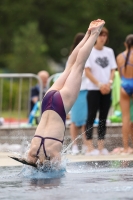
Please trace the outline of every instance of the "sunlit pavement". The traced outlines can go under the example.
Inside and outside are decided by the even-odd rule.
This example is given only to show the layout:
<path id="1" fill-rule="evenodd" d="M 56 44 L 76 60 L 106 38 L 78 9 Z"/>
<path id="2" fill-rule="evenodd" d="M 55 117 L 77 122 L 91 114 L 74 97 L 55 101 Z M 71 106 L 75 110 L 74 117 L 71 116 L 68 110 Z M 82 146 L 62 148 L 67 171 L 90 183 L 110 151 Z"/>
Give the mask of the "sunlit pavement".
<path id="1" fill-rule="evenodd" d="M 22 164 L 8 157 L 9 156 L 13 155 L 7 152 L 5 153 L 6 152 L 1 152 L 0 155 L 0 166 L 18 166 L 22 165 Z"/>
<path id="2" fill-rule="evenodd" d="M 133 154 L 127 155 L 110 155 L 102 156 L 104 155 L 95 156 L 91 156 L 79 155 L 81 154 L 74 156 L 69 154 L 65 156 L 68 160 L 70 162 L 77 162 L 94 161 L 105 161 L 116 160 L 120 161 L 120 160 L 124 161 L 133 160 Z M 0 166 L 21 166 L 22 164 L 8 157 L 9 156 L 13 155 L 12 154 L 7 152 L 1 152 L 0 155 Z"/>
<path id="3" fill-rule="evenodd" d="M 116 160 L 120 160 L 118 161 L 123 160 L 133 160 L 133 154 L 127 155 L 113 155 L 109 154 L 111 155 L 102 155 L 94 156 L 78 155 L 75 156 L 71 155 L 67 155 L 66 157 L 72 162 L 78 162 L 93 161 L 103 161 Z"/>

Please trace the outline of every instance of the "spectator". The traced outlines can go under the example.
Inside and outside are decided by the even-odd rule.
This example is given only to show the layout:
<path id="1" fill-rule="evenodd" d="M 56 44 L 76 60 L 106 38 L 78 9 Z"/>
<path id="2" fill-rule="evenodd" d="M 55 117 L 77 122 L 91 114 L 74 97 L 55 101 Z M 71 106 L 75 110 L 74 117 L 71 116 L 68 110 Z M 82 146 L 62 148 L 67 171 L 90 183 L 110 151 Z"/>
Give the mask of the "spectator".
<path id="1" fill-rule="evenodd" d="M 101 154 L 105 155 L 108 154 L 108 150 L 104 147 L 104 142 L 106 131 L 106 121 L 108 113 L 111 103 L 111 86 L 113 82 L 114 74 L 116 67 L 117 67 L 113 50 L 111 48 L 104 46 L 108 40 L 108 37 L 109 33 L 107 29 L 108 28 L 103 27 L 101 32 L 98 38 L 86 63 L 86 75 L 88 78 L 88 93 L 87 97 L 88 103 L 88 111 L 89 109 L 87 123 L 86 127 L 87 129 L 86 135 L 88 150 L 86 154 L 89 155 L 97 155 Z M 96 117 L 97 111 L 99 111 L 99 115 L 98 134 L 98 149 L 95 149 L 93 143 L 92 138 L 93 140 L 93 124 Z"/>
<path id="2" fill-rule="evenodd" d="M 31 91 L 31 95 L 30 106 L 30 110 L 31 112 L 33 108 L 36 103 L 38 102 L 39 98 L 40 88 L 38 83 L 37 85 L 32 88 Z M 37 75 L 39 76 L 42 81 L 43 85 L 43 94 L 42 95 L 44 96 L 48 88 L 47 87 L 47 81 L 49 77 L 49 73 L 46 71 L 39 71 Z"/>
<path id="3" fill-rule="evenodd" d="M 121 148 L 120 151 L 121 149 L 120 153 L 124 154 L 128 154 L 133 153 L 133 149 L 130 147 L 129 146 L 129 137 L 131 132 L 131 128 L 130 111 L 130 102 L 132 96 L 133 98 L 133 34 L 131 34 L 127 36 L 124 44 L 125 46 L 125 51 L 121 53 L 117 56 L 117 60 L 118 68 L 120 74 L 121 80 L 120 99 L 120 103 L 122 114 L 122 120 L 123 124 L 122 131 L 123 141 L 123 145 L 124 149 Z M 133 140 L 133 137 L 132 138 Z"/>
<path id="4" fill-rule="evenodd" d="M 85 73 L 83 73 L 82 77 L 81 88 L 80 86 L 80 91 L 76 100 L 76 101 L 73 106 L 71 110 L 71 120 L 70 131 L 72 142 L 73 140 L 72 153 L 74 155 L 79 154 L 79 152 L 80 152 L 77 144 L 77 140 L 74 140 L 77 138 L 78 134 L 79 128 L 81 128 L 82 133 L 85 132 L 85 128 L 87 117 L 87 99 L 87 82 L 86 84 L 87 79 L 85 75 Z M 83 38 L 86 35 L 83 33 L 79 33 L 75 36 L 71 51 L 76 47 Z M 84 133 L 83 136 L 83 141 L 82 150 L 82 154 L 85 153 L 86 148 L 85 141 L 86 140 L 84 136 L 86 135 Z"/>

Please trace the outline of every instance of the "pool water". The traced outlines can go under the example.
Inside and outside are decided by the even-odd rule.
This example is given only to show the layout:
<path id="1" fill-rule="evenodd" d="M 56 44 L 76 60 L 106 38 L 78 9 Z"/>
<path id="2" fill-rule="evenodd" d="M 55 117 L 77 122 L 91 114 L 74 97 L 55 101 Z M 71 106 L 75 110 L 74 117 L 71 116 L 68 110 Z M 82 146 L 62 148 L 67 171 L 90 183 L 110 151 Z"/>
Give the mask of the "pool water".
<path id="1" fill-rule="evenodd" d="M 49 172 L 45 173 L 37 170 L 31 167 L 26 166 L 18 167 L 0 167 L 1 174 L 0 175 L 0 199 L 5 200 L 42 200 L 76 200 L 80 199 L 87 200 L 96 200 L 94 199 L 103 200 L 117 200 L 133 199 L 133 161 L 101 161 L 97 162 L 67 163 L 65 167 L 57 171 Z"/>

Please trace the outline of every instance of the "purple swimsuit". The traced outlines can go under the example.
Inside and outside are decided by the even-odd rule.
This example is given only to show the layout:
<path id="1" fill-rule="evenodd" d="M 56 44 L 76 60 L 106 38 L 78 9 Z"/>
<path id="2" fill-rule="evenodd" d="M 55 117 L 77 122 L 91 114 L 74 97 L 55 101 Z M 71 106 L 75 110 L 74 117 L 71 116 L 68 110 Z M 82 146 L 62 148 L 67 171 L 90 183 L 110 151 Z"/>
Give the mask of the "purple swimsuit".
<path id="1" fill-rule="evenodd" d="M 58 113 L 59 115 L 62 119 L 65 125 L 66 115 L 62 99 L 59 91 L 56 90 L 52 90 L 48 92 L 43 99 L 42 104 L 42 113 L 47 110 L 52 110 Z"/>
<path id="2" fill-rule="evenodd" d="M 64 123 L 65 126 L 66 115 L 65 110 L 61 96 L 59 91 L 55 90 L 52 90 L 48 92 L 45 96 L 42 101 L 42 113 L 46 111 L 47 110 L 52 110 L 56 112 L 62 119 Z M 49 139 L 61 142 L 63 145 L 63 140 L 61 140 L 51 137 L 44 137 L 37 135 L 33 136 L 36 137 L 41 138 L 41 142 L 36 156 L 38 157 L 38 156 L 41 146 L 43 146 L 43 150 L 46 158 L 48 160 L 50 160 L 50 157 L 47 156 L 44 142 L 45 142 L 46 139 Z"/>

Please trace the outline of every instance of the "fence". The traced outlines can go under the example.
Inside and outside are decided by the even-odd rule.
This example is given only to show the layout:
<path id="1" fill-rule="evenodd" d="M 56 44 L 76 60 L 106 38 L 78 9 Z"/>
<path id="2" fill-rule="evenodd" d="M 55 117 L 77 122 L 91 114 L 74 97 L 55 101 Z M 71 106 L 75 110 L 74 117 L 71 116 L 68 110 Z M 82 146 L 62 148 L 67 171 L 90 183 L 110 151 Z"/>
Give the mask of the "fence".
<path id="1" fill-rule="evenodd" d="M 26 127 L 22 126 L 22 120 L 25 116 L 26 122 L 28 122 L 28 116 L 30 109 L 30 95 L 31 87 L 36 84 L 35 83 L 35 82 L 39 82 L 40 86 L 40 94 L 39 99 L 41 102 L 42 98 L 42 93 L 43 88 L 42 87 L 42 83 L 40 79 L 37 75 L 33 74 L 0 74 L 0 117 L 4 117 L 6 121 L 7 122 L 3 124 L 5 125 L 0 126 L 0 142 L 1 144 L 8 143 L 15 144 L 19 143 L 20 144 L 24 139 L 26 135 L 26 140 L 30 141 L 35 132 L 35 127 Z M 107 125 L 107 129 L 106 144 L 108 149 L 111 150 L 114 148 L 114 144 L 118 146 L 122 145 L 121 134 L 121 125 L 120 123 L 116 123 L 114 124 L 110 123 Z M 58 77 L 60 74 L 57 73 L 49 77 L 47 85 L 48 89 Z M 97 140 L 97 124 L 95 124 L 94 127 L 94 142 L 98 141 Z M 67 138 L 70 139 L 70 134 L 69 129 L 66 129 L 66 138 Z M 68 120 L 66 122 L 66 126 L 69 127 L 69 126 L 71 122 L 72 121 Z M 16 123 L 14 124 L 11 119 L 14 117 L 14 114 L 16 119 Z M 113 113 L 112 112 L 111 109 L 109 115 Z M 17 114 L 15 115 L 14 111 L 14 109 Z M 116 140 L 120 144 L 116 143 L 115 144 Z M 66 139 L 66 143 L 67 142 L 69 141 Z M 22 113 L 26 111 L 24 114 Z M 79 133 L 81 133 L 80 131 L 79 129 Z"/>
<path id="2" fill-rule="evenodd" d="M 9 129 L 13 124 L 12 119 L 15 115 L 16 122 L 15 120 L 15 126 L 20 127 L 22 124 L 22 119 L 25 118 L 25 122 L 27 120 L 28 122 L 28 117 L 30 110 L 30 94 L 31 88 L 35 82 L 39 82 L 40 86 L 40 94 L 39 99 L 41 102 L 42 98 L 42 89 L 43 91 L 42 82 L 41 80 L 37 75 L 33 74 L 0 74 L 0 117 L 4 117 L 6 120 L 6 128 L 8 125 Z M 47 85 L 48 89 L 58 77 L 59 77 L 60 73 L 56 73 L 49 77 Z M 109 114 L 109 116 L 112 115 L 113 111 L 111 107 Z M 70 123 L 68 120 L 68 123 L 68 127 Z M 4 126 L 0 126 L 0 128 L 2 127 Z"/>
<path id="3" fill-rule="evenodd" d="M 14 73 L 16 74 L 0 74 L 0 117 L 1 117 L 5 118 L 6 122 L 6 126 L 10 127 L 13 121 L 12 120 L 15 116 L 15 123 L 18 128 L 21 125 L 23 117 L 26 120 L 28 120 L 28 116 L 30 111 L 30 99 L 31 93 L 30 95 L 31 89 L 31 88 L 36 82 L 39 83 L 40 87 L 40 91 L 39 100 L 42 100 L 42 92 L 43 88 L 41 79 L 36 75 L 34 74 L 28 73 L 20 74 Z"/>

